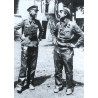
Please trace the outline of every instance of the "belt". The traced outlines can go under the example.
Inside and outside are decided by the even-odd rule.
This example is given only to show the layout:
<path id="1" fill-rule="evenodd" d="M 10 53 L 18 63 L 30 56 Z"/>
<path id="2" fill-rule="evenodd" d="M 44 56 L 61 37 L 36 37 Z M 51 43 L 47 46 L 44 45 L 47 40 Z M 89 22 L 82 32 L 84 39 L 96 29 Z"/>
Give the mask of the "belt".
<path id="1" fill-rule="evenodd" d="M 21 42 L 22 47 L 23 46 L 32 47 L 38 47 L 38 41 L 25 41 L 25 40 Z"/>
<path id="2" fill-rule="evenodd" d="M 57 41 L 64 43 L 70 43 L 71 41 L 71 39 L 59 39 L 58 37 Z"/>
<path id="3" fill-rule="evenodd" d="M 59 41 L 56 42 L 58 46 L 62 47 L 66 47 L 70 46 L 71 43 L 70 42 L 68 43 L 63 43 Z"/>

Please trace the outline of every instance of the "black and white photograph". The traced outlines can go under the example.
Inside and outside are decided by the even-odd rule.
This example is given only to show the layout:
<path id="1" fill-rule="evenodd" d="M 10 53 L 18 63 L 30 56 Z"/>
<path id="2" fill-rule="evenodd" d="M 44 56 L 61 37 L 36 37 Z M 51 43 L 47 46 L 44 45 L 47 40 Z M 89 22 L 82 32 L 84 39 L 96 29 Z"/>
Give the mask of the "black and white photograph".
<path id="1" fill-rule="evenodd" d="M 14 0 L 14 40 L 14 82 L 14 98 L 68 98 L 84 98 L 84 44 L 84 0 Z"/>

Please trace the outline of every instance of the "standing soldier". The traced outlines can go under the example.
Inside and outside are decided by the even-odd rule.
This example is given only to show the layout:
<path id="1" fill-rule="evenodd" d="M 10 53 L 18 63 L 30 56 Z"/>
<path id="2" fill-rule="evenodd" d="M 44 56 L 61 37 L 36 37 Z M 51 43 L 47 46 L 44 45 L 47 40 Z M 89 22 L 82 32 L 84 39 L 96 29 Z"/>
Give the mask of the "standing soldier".
<path id="1" fill-rule="evenodd" d="M 56 26 L 54 32 L 55 37 L 56 35 L 56 41 L 54 51 L 54 57 L 55 73 L 55 87 L 54 92 L 57 93 L 62 89 L 63 89 L 62 82 L 62 73 L 63 67 L 64 65 L 66 76 L 66 94 L 68 95 L 72 94 L 73 90 L 73 57 L 74 53 L 73 48 L 78 47 L 80 46 L 83 41 L 83 32 L 76 23 L 71 21 L 70 18 L 70 11 L 69 9 L 64 7 L 62 11 L 61 9 L 59 14 L 60 16 L 60 22 L 58 22 Z M 74 44 L 73 42 L 75 39 L 78 34 L 79 36 L 79 37 L 76 43 Z"/>
<path id="2" fill-rule="evenodd" d="M 15 33 L 18 29 L 23 28 L 23 33 L 21 39 L 22 40 L 21 43 L 21 67 L 19 75 L 18 83 L 17 88 L 17 92 L 22 92 L 26 78 L 27 80 L 27 87 L 28 87 L 33 90 L 34 88 L 34 78 L 37 62 L 38 50 L 38 46 L 40 39 L 41 41 L 42 35 L 42 28 L 40 23 L 39 20 L 35 19 L 38 11 L 38 6 L 33 5 L 33 6 L 30 7 L 26 10 L 28 11 L 30 16 L 29 19 L 24 20 L 16 26 L 14 27 Z M 37 38 L 37 34 L 39 28 L 39 35 Z M 26 76 L 27 74 L 27 78 Z"/>

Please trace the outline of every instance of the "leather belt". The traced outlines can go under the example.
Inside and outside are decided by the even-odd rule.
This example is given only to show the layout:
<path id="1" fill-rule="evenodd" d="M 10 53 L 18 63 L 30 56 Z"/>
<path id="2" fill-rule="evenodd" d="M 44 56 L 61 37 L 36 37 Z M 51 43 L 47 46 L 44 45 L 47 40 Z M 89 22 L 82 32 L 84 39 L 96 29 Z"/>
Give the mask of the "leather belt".
<path id="1" fill-rule="evenodd" d="M 64 43 L 70 43 L 72 41 L 69 39 L 65 40 L 61 39 L 57 39 L 57 41 Z"/>

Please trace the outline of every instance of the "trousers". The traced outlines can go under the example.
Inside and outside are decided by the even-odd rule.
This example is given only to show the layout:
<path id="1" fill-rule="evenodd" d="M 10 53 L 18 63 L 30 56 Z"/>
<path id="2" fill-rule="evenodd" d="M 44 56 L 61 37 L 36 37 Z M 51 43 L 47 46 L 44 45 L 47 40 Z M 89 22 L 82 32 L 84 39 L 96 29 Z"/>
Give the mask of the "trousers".
<path id="1" fill-rule="evenodd" d="M 54 49 L 54 58 L 55 72 L 55 85 L 60 86 L 64 85 L 62 83 L 62 71 L 64 66 L 66 77 L 66 86 L 67 88 L 71 88 L 73 85 L 73 57 L 74 53 L 73 48 L 66 48 L 62 50 L 62 48 L 56 47 Z"/>
<path id="2" fill-rule="evenodd" d="M 22 85 L 23 86 L 25 81 L 27 80 L 27 85 L 31 84 L 30 83 L 34 85 L 34 77 L 37 64 L 38 51 L 38 47 L 27 47 L 23 46 L 22 48 L 21 46 L 21 66 L 19 76 L 19 80 L 18 78 L 19 85 Z"/>

